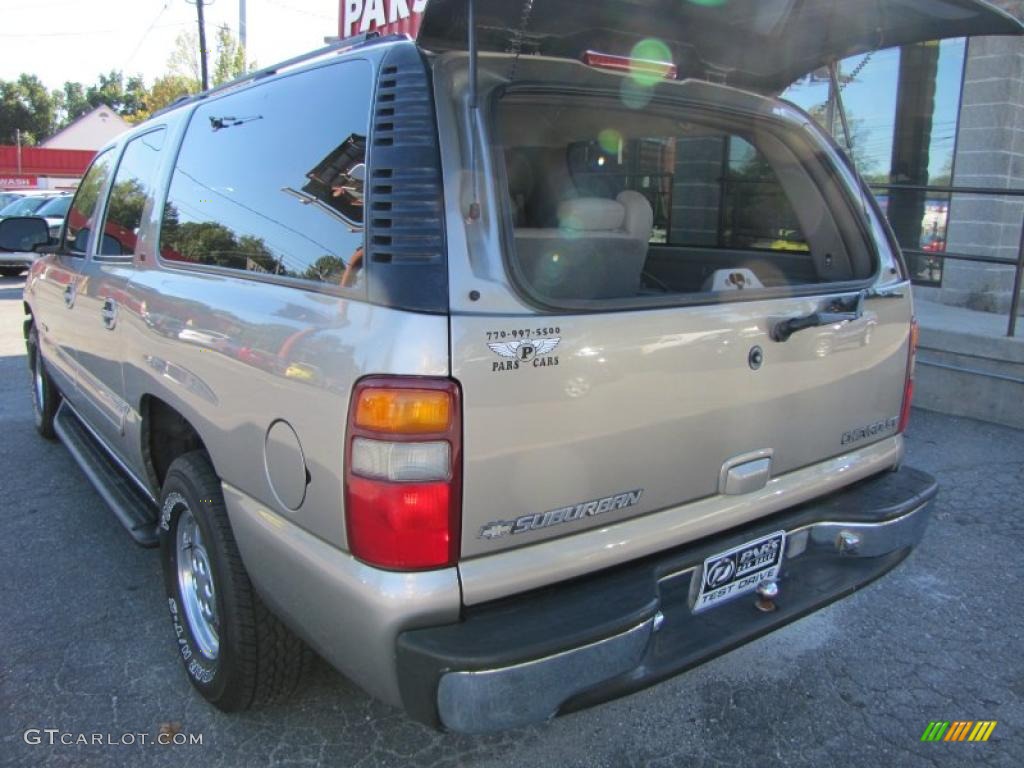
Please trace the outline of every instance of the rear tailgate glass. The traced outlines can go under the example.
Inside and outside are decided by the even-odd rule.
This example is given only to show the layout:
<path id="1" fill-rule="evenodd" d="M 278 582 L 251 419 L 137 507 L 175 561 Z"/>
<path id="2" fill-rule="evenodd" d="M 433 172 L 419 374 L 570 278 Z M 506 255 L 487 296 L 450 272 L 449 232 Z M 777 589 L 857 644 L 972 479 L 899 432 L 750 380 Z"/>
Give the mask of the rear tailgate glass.
<path id="1" fill-rule="evenodd" d="M 523 291 L 540 304 L 596 310 L 623 302 L 684 303 L 746 299 L 798 292 L 806 294 L 864 282 L 875 274 L 875 261 L 847 210 L 836 212 L 828 205 L 828 194 L 792 147 L 751 118 L 720 118 L 688 110 L 624 104 L 620 100 L 556 98 L 526 95 L 505 97 L 498 105 L 497 118 L 506 167 L 510 218 L 509 266 Z"/>

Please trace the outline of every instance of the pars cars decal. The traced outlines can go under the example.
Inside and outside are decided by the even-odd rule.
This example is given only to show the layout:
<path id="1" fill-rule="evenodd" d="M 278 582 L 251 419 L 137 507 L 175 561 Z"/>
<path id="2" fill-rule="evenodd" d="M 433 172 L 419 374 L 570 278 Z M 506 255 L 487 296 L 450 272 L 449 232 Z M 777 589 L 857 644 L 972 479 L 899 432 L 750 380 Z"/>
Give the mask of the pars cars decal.
<path id="1" fill-rule="evenodd" d="M 559 366 L 558 356 L 549 354 L 557 348 L 561 340 L 560 336 L 551 334 L 560 334 L 561 328 L 519 329 L 507 331 L 487 331 L 488 347 L 502 359 L 492 362 L 492 373 L 517 370 L 528 367 L 539 368 Z"/>

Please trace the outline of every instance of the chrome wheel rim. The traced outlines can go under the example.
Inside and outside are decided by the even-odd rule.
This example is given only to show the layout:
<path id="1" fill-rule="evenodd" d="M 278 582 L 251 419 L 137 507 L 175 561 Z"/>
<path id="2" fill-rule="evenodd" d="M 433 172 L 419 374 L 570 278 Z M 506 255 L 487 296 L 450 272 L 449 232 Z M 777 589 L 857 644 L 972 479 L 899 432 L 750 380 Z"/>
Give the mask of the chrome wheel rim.
<path id="1" fill-rule="evenodd" d="M 178 523 L 176 539 L 179 592 L 188 624 L 201 653 L 210 660 L 216 659 L 219 651 L 219 620 L 217 611 L 215 586 L 208 556 L 197 521 L 187 506 L 181 513 Z"/>
<path id="2" fill-rule="evenodd" d="M 44 402 L 45 390 L 44 392 L 43 365 L 41 355 L 37 344 L 34 351 L 33 390 L 34 399 L 37 410 L 41 412 L 44 406 Z"/>

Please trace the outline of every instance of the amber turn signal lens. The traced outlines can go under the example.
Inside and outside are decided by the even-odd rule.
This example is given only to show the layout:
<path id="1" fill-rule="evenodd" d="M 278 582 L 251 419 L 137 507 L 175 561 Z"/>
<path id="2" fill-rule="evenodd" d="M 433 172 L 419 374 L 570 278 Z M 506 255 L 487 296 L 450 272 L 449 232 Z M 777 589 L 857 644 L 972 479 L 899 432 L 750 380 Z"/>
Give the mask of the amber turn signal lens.
<path id="1" fill-rule="evenodd" d="M 368 388 L 360 391 L 355 416 L 355 426 L 364 429 L 395 434 L 431 434 L 445 432 L 451 424 L 451 396 L 447 391 L 427 390 L 404 388 Z"/>

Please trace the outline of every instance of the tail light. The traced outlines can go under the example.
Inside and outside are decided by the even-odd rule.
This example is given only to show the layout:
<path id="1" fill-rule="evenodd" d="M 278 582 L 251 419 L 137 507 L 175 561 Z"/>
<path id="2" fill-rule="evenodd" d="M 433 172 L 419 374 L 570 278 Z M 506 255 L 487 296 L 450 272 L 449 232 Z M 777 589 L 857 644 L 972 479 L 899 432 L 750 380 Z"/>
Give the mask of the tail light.
<path id="1" fill-rule="evenodd" d="M 911 405 L 914 391 L 914 373 L 916 361 L 916 356 L 919 340 L 919 325 L 916 319 L 912 319 L 909 337 L 908 359 L 906 372 L 904 392 L 898 428 L 898 432 L 903 433 L 906 429 L 909 422 Z"/>
<path id="2" fill-rule="evenodd" d="M 408 377 L 372 377 L 361 380 L 354 388 L 349 414 L 345 458 L 345 510 L 349 549 L 354 556 L 374 566 L 397 570 L 419 570 L 454 565 L 458 559 L 461 522 L 461 400 L 458 385 L 451 380 Z"/>

